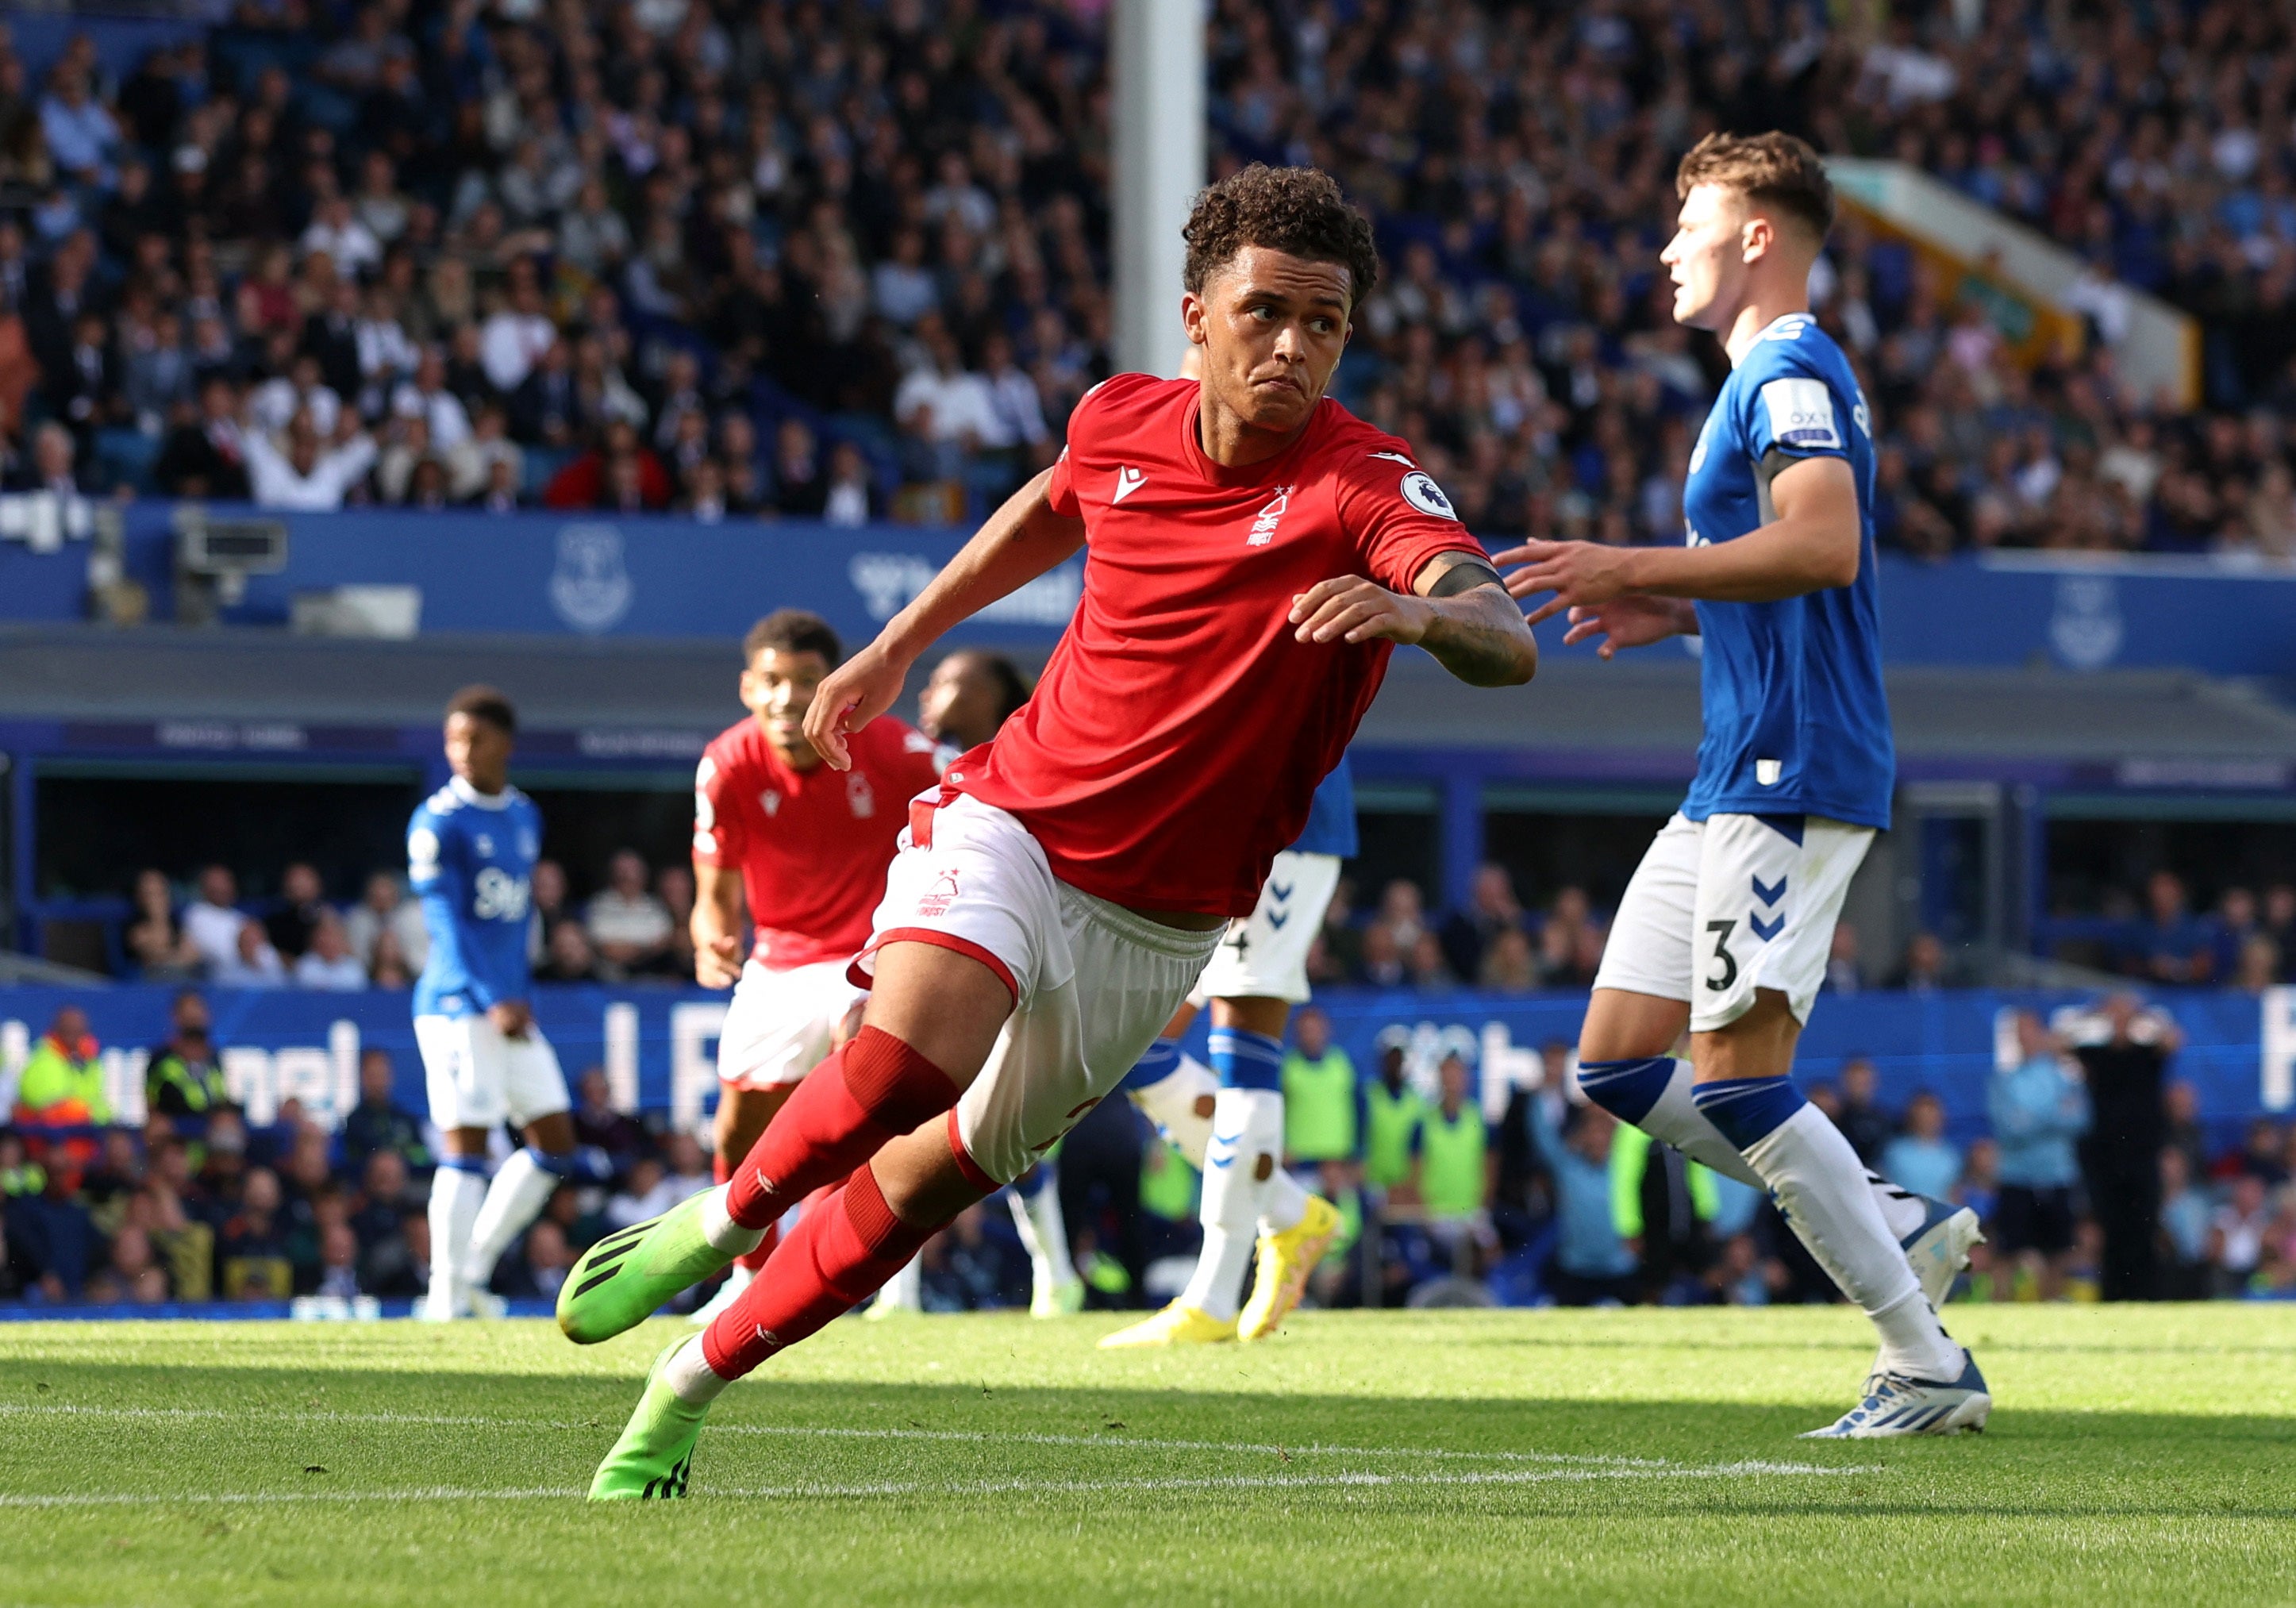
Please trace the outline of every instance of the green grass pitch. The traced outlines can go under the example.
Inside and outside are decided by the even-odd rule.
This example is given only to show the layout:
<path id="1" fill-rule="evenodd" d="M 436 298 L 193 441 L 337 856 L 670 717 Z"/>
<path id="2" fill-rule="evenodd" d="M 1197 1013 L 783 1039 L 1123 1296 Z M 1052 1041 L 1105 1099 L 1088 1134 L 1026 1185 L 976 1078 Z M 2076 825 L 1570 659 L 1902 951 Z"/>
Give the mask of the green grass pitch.
<path id="1" fill-rule="evenodd" d="M 1845 1407 L 1870 1353 L 1864 1323 L 1848 1310 L 1307 1314 L 1275 1343 L 1149 1354 L 1095 1351 L 1112 1319 L 927 1318 L 876 1325 L 845 1321 L 726 1393 L 701 1439 L 686 1502 L 594 1507 L 576 1498 L 621 1424 L 668 1323 L 581 1351 L 544 1325 L 0 1325 L 0 1604 L 976 1604 L 1483 1603 L 1825 1603 L 2202 1604 L 2296 1602 L 2296 1306 L 2146 1308 L 1956 1308 L 1952 1326 L 1976 1347 L 1998 1402 L 1988 1434 L 1940 1441 L 1812 1443 L 1792 1438 Z"/>

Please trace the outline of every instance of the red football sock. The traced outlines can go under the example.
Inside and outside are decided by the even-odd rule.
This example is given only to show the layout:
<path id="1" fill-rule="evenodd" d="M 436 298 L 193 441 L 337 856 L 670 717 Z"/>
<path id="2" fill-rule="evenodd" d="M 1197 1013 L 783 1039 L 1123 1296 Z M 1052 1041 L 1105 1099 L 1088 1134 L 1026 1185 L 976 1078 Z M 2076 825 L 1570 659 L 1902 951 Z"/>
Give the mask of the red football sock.
<path id="1" fill-rule="evenodd" d="M 804 1195 L 858 1169 L 886 1143 L 950 1109 L 960 1093 L 947 1074 L 898 1038 L 869 1026 L 865 1028 L 810 1072 L 778 1112 L 730 1182 L 725 1205 L 733 1221 L 753 1229 L 773 1223 Z"/>
<path id="2" fill-rule="evenodd" d="M 918 1227 L 899 1221 L 887 1204 L 872 1170 L 864 1165 L 818 1210 L 803 1213 L 767 1276 L 756 1279 L 703 1333 L 703 1358 L 722 1379 L 740 1379 L 779 1350 L 796 1344 L 865 1299 L 912 1258 L 939 1227 Z"/>

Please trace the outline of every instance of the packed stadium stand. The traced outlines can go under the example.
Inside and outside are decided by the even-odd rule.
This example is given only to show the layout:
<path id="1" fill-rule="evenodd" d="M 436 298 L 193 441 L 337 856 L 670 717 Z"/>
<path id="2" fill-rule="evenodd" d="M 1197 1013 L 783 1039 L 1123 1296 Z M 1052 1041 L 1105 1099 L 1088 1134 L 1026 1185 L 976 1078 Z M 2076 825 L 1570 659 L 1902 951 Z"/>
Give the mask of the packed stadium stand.
<path id="1" fill-rule="evenodd" d="M 983 1 L 244 1 L 217 12 L 0 22 L 0 743 L 8 786 L 0 1003 L 3 1301 L 143 1303 L 410 1297 L 424 1283 L 426 1137 L 403 993 L 423 938 L 400 880 L 406 809 L 440 780 L 437 711 L 455 686 L 497 681 L 522 708 L 521 782 L 550 822 L 532 941 L 596 1175 L 568 1184 L 497 1277 L 500 1293 L 547 1300 L 581 1248 L 701 1186 L 711 1002 L 691 985 L 690 780 L 702 742 L 734 718 L 733 641 L 767 606 L 802 602 L 863 641 L 1005 494 L 1057 457 L 1078 399 L 1112 370 L 1105 6 Z M 1334 387 L 1345 405 L 1411 442 L 1477 536 L 1674 543 L 1693 443 L 1726 365 L 1717 344 L 1674 324 L 1661 268 L 1679 154 L 1709 129 L 1787 128 L 1836 159 L 1844 213 L 1810 293 L 1874 404 L 1900 813 L 1854 891 L 1805 1065 L 1866 1158 L 1992 1212 L 2012 1077 L 2046 1057 L 2010 1024 L 2037 1011 L 2092 1076 L 2167 1079 L 2148 1294 L 2296 1294 L 2296 209 L 2287 6 L 1901 5 L 1877 27 L 1819 4 L 1218 0 L 1208 22 L 1213 175 L 1254 161 L 1324 167 L 1373 217 L 1385 267 Z M 1630 666 L 1554 652 L 1534 686 L 1467 702 L 1429 666 L 1398 660 L 1355 751 L 1364 843 L 1313 960 L 1332 1043 L 1362 1079 L 1455 1112 L 1468 1071 L 1493 1162 L 1468 1235 L 1431 1232 L 1413 1177 L 1365 1177 L 1365 1144 L 1304 1161 L 1357 1213 L 1318 1300 L 1545 1301 L 1558 1243 L 1632 1300 L 1754 1302 L 1820 1298 L 1825 1283 L 1765 1205 L 1708 1194 L 1645 1238 L 1642 1203 L 1668 1200 L 1662 1160 L 1598 1223 L 1567 1181 L 1646 1164 L 1559 1097 L 1575 1026 L 1625 874 L 1691 772 L 1698 664 L 1674 650 Z M 1188 1169 L 1113 1109 L 1078 1130 L 1062 1185 L 1095 1300 L 1128 1305 L 1194 1232 Z M 999 1217 L 972 1214 L 926 1251 L 928 1305 L 950 1309 L 1027 1300 L 1027 1264 Z M 2131 1254 L 2091 1216 L 2054 1262 L 1980 1262 L 1978 1298 L 2095 1293 Z M 1076 571 L 1051 575 L 975 635 L 1037 669 L 1076 602 Z M 243 563 L 185 556 L 211 533 L 277 548 Z M 2133 1016 L 2099 999 L 2133 984 L 2152 1001 Z"/>

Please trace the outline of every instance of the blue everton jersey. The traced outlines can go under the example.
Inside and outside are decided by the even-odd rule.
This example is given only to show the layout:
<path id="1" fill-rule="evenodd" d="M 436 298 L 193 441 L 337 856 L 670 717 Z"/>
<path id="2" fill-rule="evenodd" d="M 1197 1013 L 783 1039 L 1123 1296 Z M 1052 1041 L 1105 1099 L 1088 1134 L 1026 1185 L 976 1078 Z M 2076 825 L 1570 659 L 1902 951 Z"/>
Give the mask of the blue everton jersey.
<path id="1" fill-rule="evenodd" d="M 1684 500 L 1688 542 L 1693 546 L 1732 540 L 1775 520 L 1770 481 L 1797 460 L 1818 456 L 1844 458 L 1855 475 L 1861 524 L 1861 563 L 1854 583 L 1770 603 L 1696 602 L 1702 642 L 1702 736 L 1697 775 L 1682 808 L 1687 818 L 1702 821 L 1713 814 L 1812 814 L 1867 827 L 1888 827 L 1895 771 L 1894 747 L 1881 668 L 1874 524 L 1874 457 L 1867 406 L 1842 351 L 1806 314 L 1789 314 L 1768 324 L 1734 368 L 1716 398 L 1691 458 Z"/>
<path id="2" fill-rule="evenodd" d="M 1327 855 L 1346 858 L 1357 854 L 1358 843 L 1351 772 L 1344 752 L 1335 768 L 1329 773 L 1314 794 L 1308 823 L 1298 839 L 1289 847 L 1292 852 Z"/>
<path id="3" fill-rule="evenodd" d="M 482 1012 L 499 1002 L 529 997 L 528 943 L 532 870 L 539 853 L 541 822 L 536 805 L 514 787 L 489 798 L 458 777 L 420 806 L 410 819 L 407 839 L 410 884 L 422 903 L 430 944 L 429 956 L 414 994 L 414 1014 L 458 1016 Z"/>

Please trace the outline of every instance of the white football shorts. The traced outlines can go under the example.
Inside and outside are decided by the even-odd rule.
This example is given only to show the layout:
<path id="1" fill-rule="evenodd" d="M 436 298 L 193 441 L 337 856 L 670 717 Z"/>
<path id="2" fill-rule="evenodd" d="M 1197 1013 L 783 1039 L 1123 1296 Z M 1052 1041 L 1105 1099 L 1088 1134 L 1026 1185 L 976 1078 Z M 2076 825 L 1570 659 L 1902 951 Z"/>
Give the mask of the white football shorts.
<path id="1" fill-rule="evenodd" d="M 1124 1078 L 1158 1035 L 1201 972 L 1222 933 L 1171 929 L 1061 882 L 1051 872 L 1041 847 L 1015 816 L 967 796 L 935 790 L 914 803 L 867 947 L 852 964 L 857 981 L 872 973 L 875 950 L 892 942 L 927 942 L 970 956 L 991 968 L 1012 992 L 1016 1005 L 982 1070 L 948 1115 L 952 1149 L 969 1179 L 986 1191 L 1010 1182 L 1034 1164 Z"/>
<path id="2" fill-rule="evenodd" d="M 524 1039 L 508 1039 L 481 1013 L 455 1017 L 423 1015 L 414 1021 L 417 1046 L 423 1062 L 430 1117 L 439 1128 L 491 1128 L 506 1121 L 521 1128 L 539 1118 L 570 1109 L 567 1087 L 556 1054 L 537 1026 L 530 1026 Z"/>
<path id="3" fill-rule="evenodd" d="M 1715 815 L 1701 824 L 1676 814 L 1655 837 L 1622 897 L 1594 985 L 1690 1003 L 1692 1031 L 1710 1031 L 1728 1025 L 1751 1008 L 1759 988 L 1784 993 L 1796 1020 L 1806 1023 L 1824 976 L 1833 935 L 1850 882 L 1874 838 L 1874 831 L 1817 816 Z"/>
<path id="4" fill-rule="evenodd" d="M 1311 997 L 1306 962 L 1340 878 L 1342 861 L 1336 856 L 1284 851 L 1277 854 L 1251 916 L 1231 921 L 1189 1000 L 1200 1009 L 1210 998 L 1269 997 L 1300 1005 Z"/>
<path id="5" fill-rule="evenodd" d="M 718 1075 L 723 1085 L 753 1091 L 793 1087 L 834 1047 L 848 1015 L 867 995 L 848 978 L 848 960 L 824 961 L 783 970 L 769 969 L 753 958 L 746 963 L 733 995 L 718 1038 Z"/>

